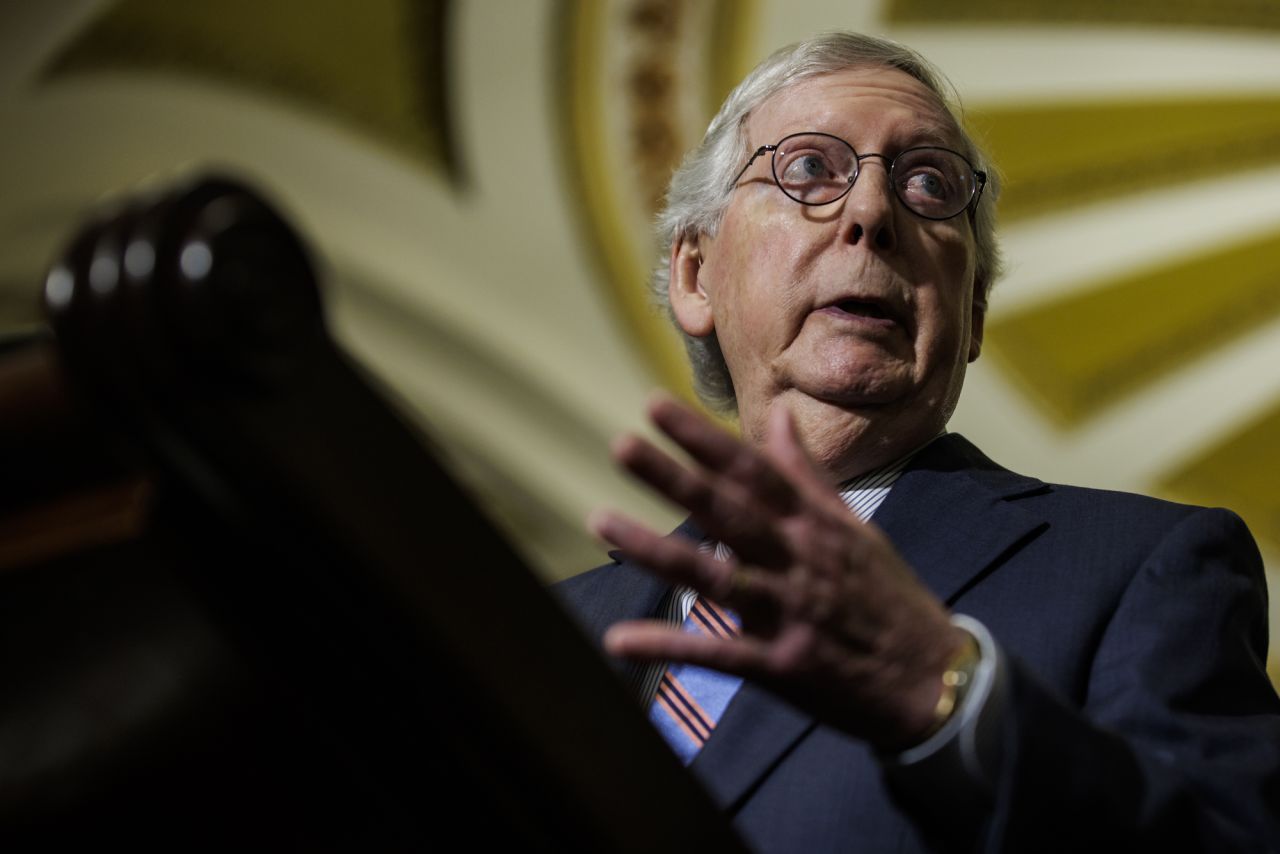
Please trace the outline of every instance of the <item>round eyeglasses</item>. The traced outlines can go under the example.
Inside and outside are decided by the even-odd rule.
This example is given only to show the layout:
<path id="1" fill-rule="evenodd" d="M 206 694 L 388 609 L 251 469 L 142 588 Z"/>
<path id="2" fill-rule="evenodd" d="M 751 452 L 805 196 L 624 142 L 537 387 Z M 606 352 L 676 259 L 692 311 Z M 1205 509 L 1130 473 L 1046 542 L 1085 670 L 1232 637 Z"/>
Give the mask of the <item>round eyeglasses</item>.
<path id="1" fill-rule="evenodd" d="M 905 207 L 920 217 L 931 220 L 948 220 L 977 204 L 987 179 L 986 173 L 975 169 L 963 155 L 949 149 L 930 146 L 909 148 L 900 152 L 893 158 L 877 153 L 858 155 L 850 144 L 838 137 L 820 132 L 804 132 L 786 136 L 775 145 L 764 145 L 757 149 L 731 184 L 731 190 L 756 160 L 766 153 L 772 152 L 772 171 L 775 182 L 785 195 L 802 205 L 817 206 L 833 203 L 849 193 L 860 172 L 861 160 L 878 157 L 886 162 L 894 193 Z"/>

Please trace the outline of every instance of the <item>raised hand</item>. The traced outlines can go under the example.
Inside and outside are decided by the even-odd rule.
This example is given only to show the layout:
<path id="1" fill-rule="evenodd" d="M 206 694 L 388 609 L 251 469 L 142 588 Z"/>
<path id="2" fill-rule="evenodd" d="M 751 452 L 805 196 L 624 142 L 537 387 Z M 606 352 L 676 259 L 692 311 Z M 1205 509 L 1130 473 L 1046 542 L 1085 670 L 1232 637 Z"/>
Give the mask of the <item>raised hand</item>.
<path id="1" fill-rule="evenodd" d="M 732 547 L 734 558 L 720 562 L 687 540 L 665 537 L 617 513 L 600 512 L 592 516 L 593 531 L 666 580 L 689 586 L 742 615 L 743 635 L 730 640 L 690 634 L 656 621 L 620 622 L 606 634 L 605 647 L 612 654 L 633 658 L 689 662 L 743 676 L 765 686 L 823 720 L 884 750 L 902 749 L 922 740 L 933 727 L 943 671 L 965 641 L 964 632 L 951 625 L 946 608 L 922 585 L 876 526 L 859 522 L 808 459 L 785 408 L 774 407 L 763 449 L 750 447 L 690 409 L 668 398 L 651 404 L 650 417 L 692 460 L 682 463 L 641 437 L 624 436 L 614 446 L 616 460 L 655 491 L 688 510 L 701 530 Z"/>

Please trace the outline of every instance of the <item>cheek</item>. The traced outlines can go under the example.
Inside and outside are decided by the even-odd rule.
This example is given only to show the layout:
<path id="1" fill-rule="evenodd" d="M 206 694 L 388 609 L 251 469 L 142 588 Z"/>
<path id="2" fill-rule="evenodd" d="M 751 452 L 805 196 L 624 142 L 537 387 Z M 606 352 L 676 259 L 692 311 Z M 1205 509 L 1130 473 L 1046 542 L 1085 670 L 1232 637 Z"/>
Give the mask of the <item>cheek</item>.
<path id="1" fill-rule="evenodd" d="M 925 253 L 933 267 L 937 280 L 951 283 L 951 293 L 965 292 L 970 294 L 976 268 L 976 250 L 971 233 L 966 224 L 958 228 L 944 228 L 930 235 L 926 240 Z"/>
<path id="2" fill-rule="evenodd" d="M 732 332 L 750 339 L 768 335 L 770 331 L 790 324 L 804 303 L 805 289 L 802 285 L 815 252 L 795 240 L 794 229 L 767 219 L 746 223 L 726 223 L 721 233 L 727 233 L 728 228 L 737 227 L 734 241 L 721 246 L 721 254 L 716 269 L 718 299 L 715 306 L 717 321 L 728 325 L 717 327 L 723 335 Z"/>
<path id="3" fill-rule="evenodd" d="M 937 239 L 927 244 L 930 267 L 918 280 L 932 282 L 932 287 L 920 292 L 922 328 L 926 333 L 920 343 L 939 354 L 949 357 L 957 352 L 967 360 L 972 318 L 973 286 L 976 265 L 972 242 L 966 234 L 946 235 L 948 239 Z"/>

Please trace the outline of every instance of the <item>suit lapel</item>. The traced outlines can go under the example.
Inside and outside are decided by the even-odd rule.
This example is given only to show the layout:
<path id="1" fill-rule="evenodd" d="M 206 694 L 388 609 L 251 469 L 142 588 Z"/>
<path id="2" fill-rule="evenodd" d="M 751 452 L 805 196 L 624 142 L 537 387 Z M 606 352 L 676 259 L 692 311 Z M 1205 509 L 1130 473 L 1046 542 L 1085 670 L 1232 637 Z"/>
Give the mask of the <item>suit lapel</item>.
<path id="1" fill-rule="evenodd" d="M 1049 489 L 1044 483 L 999 468 L 959 435 L 947 435 L 919 453 L 872 519 L 885 532 L 927 586 L 949 606 L 996 564 L 1038 534 L 1047 523 L 1009 500 Z M 732 813 L 786 754 L 817 725 L 813 718 L 763 689 L 746 682 L 726 710 L 710 740 L 690 766 L 721 808 Z"/>
<path id="2" fill-rule="evenodd" d="M 812 717 L 750 682 L 745 681 L 726 709 L 711 737 L 689 767 L 722 810 L 732 813 L 755 786 L 817 723 Z"/>
<path id="3" fill-rule="evenodd" d="M 565 580 L 552 589 L 597 649 L 602 649 L 604 634 L 610 626 L 622 621 L 651 618 L 657 615 L 663 599 L 671 587 L 626 557 L 622 552 L 614 551 L 608 555 L 617 562 Z M 609 664 L 625 680 L 638 665 L 611 657 L 606 657 Z M 672 535 L 701 541 L 703 535 L 687 520 Z"/>
<path id="4" fill-rule="evenodd" d="M 591 579 L 581 578 L 581 585 L 574 585 L 580 579 L 571 579 L 563 584 L 558 592 L 568 604 L 596 647 L 600 649 L 604 632 L 615 623 L 626 620 L 646 619 L 654 616 L 669 586 L 619 554 L 620 563 L 597 571 Z M 579 596 L 577 586 L 583 587 L 584 594 Z"/>
<path id="5" fill-rule="evenodd" d="M 1044 529 L 1048 522 L 1018 505 L 1012 499 L 1049 490 L 1043 482 L 1007 471 L 989 460 L 963 437 L 953 434 L 940 438 L 921 452 L 899 479 L 872 520 L 886 532 L 902 556 L 935 595 L 950 606 L 982 576 Z"/>

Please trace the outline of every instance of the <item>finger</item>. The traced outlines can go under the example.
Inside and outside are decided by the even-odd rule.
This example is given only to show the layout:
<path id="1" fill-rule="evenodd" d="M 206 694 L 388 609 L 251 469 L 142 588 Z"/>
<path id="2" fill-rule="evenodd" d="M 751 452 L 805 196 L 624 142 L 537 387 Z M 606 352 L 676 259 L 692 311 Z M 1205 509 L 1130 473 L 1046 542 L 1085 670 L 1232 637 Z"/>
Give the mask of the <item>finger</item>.
<path id="1" fill-rule="evenodd" d="M 740 485 L 688 467 L 644 439 L 625 435 L 614 444 L 614 455 L 621 465 L 664 497 L 689 511 L 697 524 L 705 533 L 728 544 L 746 560 L 764 567 L 781 567 L 787 564 L 789 555 L 770 514 Z"/>
<path id="2" fill-rule="evenodd" d="M 770 413 L 766 429 L 765 451 L 782 476 L 786 477 L 796 491 L 798 496 L 809 502 L 816 502 L 830 510 L 845 516 L 847 509 L 837 494 L 814 464 L 798 435 L 793 414 L 784 406 L 775 406 Z"/>
<path id="3" fill-rule="evenodd" d="M 638 660 L 682 662 L 752 678 L 762 674 L 768 661 L 767 644 L 748 636 L 726 639 L 690 633 L 657 621 L 629 621 L 616 624 L 605 633 L 603 643 L 605 650 L 613 655 Z"/>
<path id="4" fill-rule="evenodd" d="M 649 413 L 655 425 L 705 468 L 740 485 L 759 501 L 782 512 L 789 512 L 795 501 L 795 492 L 759 452 L 717 426 L 696 411 L 670 398 L 662 397 L 651 402 Z"/>
<path id="5" fill-rule="evenodd" d="M 622 515 L 606 511 L 596 511 L 588 518 L 588 527 L 598 536 L 622 549 L 629 558 L 641 564 L 665 581 L 693 588 L 706 598 L 738 613 L 743 622 L 743 630 L 767 637 L 777 629 L 785 582 L 784 578 L 769 572 L 742 567 L 736 559 L 720 560 L 691 541 L 674 537 L 663 537 Z"/>
<path id="6" fill-rule="evenodd" d="M 743 634 L 759 638 L 773 638 L 779 630 L 786 606 L 790 600 L 787 576 L 742 565 L 732 556 L 727 562 L 731 568 L 729 594 L 720 602 L 736 612 L 741 622 L 741 630 Z"/>
<path id="7" fill-rule="evenodd" d="M 614 441 L 612 450 L 615 460 L 632 474 L 666 498 L 697 516 L 715 516 L 745 512 L 741 502 L 728 494 L 726 490 L 714 488 L 710 478 L 700 471 L 692 469 L 645 439 L 634 435 L 625 435 Z"/>
<path id="8" fill-rule="evenodd" d="M 665 537 L 620 514 L 609 511 L 595 511 L 588 519 L 588 527 L 594 534 L 620 548 L 627 556 L 643 565 L 665 581 L 690 587 L 713 600 L 734 607 L 730 601 L 734 593 L 733 567 L 700 550 L 694 542 L 678 537 Z"/>

